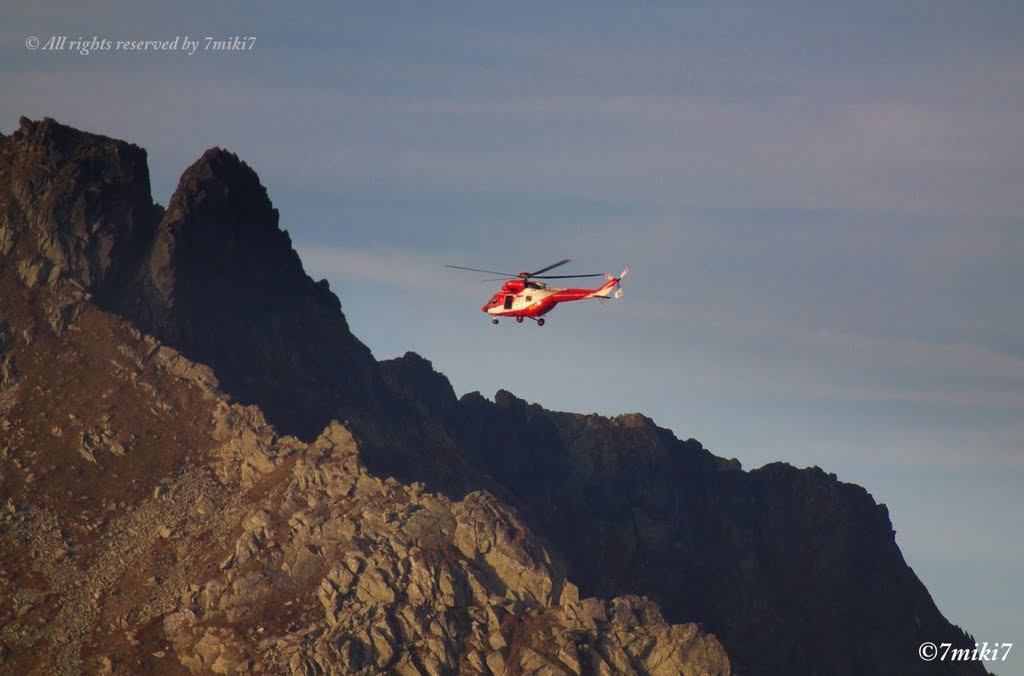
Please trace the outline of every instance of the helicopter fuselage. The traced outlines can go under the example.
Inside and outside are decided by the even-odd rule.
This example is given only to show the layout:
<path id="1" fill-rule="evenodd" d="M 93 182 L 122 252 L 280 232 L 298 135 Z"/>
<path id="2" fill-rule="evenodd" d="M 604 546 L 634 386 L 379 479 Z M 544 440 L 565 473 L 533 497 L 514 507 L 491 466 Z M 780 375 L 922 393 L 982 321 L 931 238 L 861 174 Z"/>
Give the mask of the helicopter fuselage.
<path id="1" fill-rule="evenodd" d="M 534 318 L 542 317 L 560 303 L 595 298 L 606 298 L 612 295 L 620 279 L 610 278 L 602 286 L 596 289 L 568 288 L 554 288 L 542 283 L 530 280 L 524 281 L 520 279 L 508 280 L 480 310 L 494 317 L 513 317 L 520 321 L 525 317 Z"/>
<path id="2" fill-rule="evenodd" d="M 450 265 L 444 267 L 510 277 L 481 309 L 490 316 L 493 324 L 499 324 L 499 317 L 511 317 L 521 324 L 526 317 L 534 320 L 539 327 L 545 324 L 544 316 L 560 303 L 595 298 L 621 298 L 623 293 L 618 283 L 630 272 L 627 266 L 617 278 L 604 272 L 605 283 L 594 289 L 549 287 L 538 279 L 556 279 L 601 277 L 602 273 L 584 274 L 550 275 L 544 274 L 571 261 L 564 259 L 533 272 L 522 272 L 515 274 L 484 269 Z"/>

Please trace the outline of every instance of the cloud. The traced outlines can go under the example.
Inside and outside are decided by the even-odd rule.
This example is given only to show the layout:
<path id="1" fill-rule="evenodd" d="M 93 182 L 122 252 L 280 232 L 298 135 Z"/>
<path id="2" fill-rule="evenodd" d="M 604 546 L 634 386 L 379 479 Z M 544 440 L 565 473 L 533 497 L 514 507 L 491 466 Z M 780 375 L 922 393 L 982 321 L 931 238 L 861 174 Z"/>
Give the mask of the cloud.
<path id="1" fill-rule="evenodd" d="M 453 271 L 443 267 L 447 262 L 458 259 L 460 254 L 436 253 L 384 248 L 366 249 L 354 249 L 316 243 L 298 243 L 296 248 L 308 273 L 312 276 L 339 280 L 343 283 L 362 283 L 387 286 L 411 294 L 421 294 L 426 289 L 444 288 L 446 295 L 469 299 L 481 297 L 482 292 L 473 279 L 468 284 L 466 279 L 454 276 Z"/>
<path id="2" fill-rule="evenodd" d="M 441 34 L 397 29 L 419 49 L 394 49 L 362 42 L 318 44 L 315 53 L 260 43 L 260 51 L 229 62 L 200 54 L 201 61 L 137 58 L 75 59 L 34 83 L 48 67 L 40 58 L 18 60 L 32 77 L 12 80 L 23 108 L 71 116 L 94 128 L 138 130 L 154 153 L 176 154 L 181 139 L 203 137 L 205 129 L 234 129 L 232 143 L 281 179 L 322 186 L 343 185 L 398 194 L 516 195 L 523 199 L 654 201 L 679 207 L 839 209 L 951 217 L 1015 216 L 1024 206 L 1019 186 L 1024 176 L 1024 137 L 1018 123 L 1022 96 L 997 92 L 1024 91 L 1024 60 L 975 56 L 970 65 L 929 71 L 901 63 L 887 72 L 860 72 L 829 62 L 819 67 L 793 60 L 792 47 L 759 38 L 735 59 L 692 65 L 706 49 L 671 42 L 644 22 L 684 23 L 687 14 L 660 10 L 619 16 L 645 30 L 650 42 L 568 40 L 558 31 L 523 32 L 514 21 L 507 29 L 473 16 L 457 30 L 432 17 Z M 748 27 L 752 21 L 778 21 L 765 13 L 734 10 L 715 15 L 722 26 Z M 557 26 L 578 21 L 603 25 L 612 20 L 605 12 L 552 16 Z M 377 24 L 382 18 L 355 13 L 346 25 Z M 247 110 L 247 125 L 234 123 L 239 109 Z M 862 50 L 847 35 L 839 44 Z"/>
<path id="3" fill-rule="evenodd" d="M 936 339 L 928 341 L 896 338 L 774 321 L 769 317 L 748 317 L 722 311 L 711 305 L 685 310 L 678 303 L 631 298 L 620 311 L 635 321 L 654 323 L 708 354 L 717 355 L 722 361 L 699 382 L 704 386 L 735 388 L 765 392 L 782 392 L 807 398 L 826 397 L 866 401 L 1020 410 L 1024 416 L 1024 357 L 985 345 Z"/>

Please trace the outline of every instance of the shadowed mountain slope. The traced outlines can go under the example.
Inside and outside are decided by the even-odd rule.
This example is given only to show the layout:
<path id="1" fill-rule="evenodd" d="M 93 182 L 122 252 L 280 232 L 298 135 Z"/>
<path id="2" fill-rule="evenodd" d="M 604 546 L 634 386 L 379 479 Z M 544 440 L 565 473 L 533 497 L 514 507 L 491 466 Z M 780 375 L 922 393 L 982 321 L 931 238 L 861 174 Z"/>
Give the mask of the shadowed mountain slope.
<path id="1" fill-rule="evenodd" d="M 985 673 L 978 664 L 923 663 L 916 650 L 923 640 L 973 646 L 973 641 L 943 617 L 898 550 L 887 511 L 865 491 L 817 468 L 801 470 L 779 463 L 745 473 L 736 461 L 715 457 L 694 440 L 682 441 L 637 413 L 610 418 L 552 412 L 500 391 L 492 402 L 474 393 L 457 399 L 448 380 L 417 354 L 378 363 L 349 330 L 336 296 L 306 275 L 256 174 L 231 153 L 213 148 L 186 171 L 166 211 L 151 203 L 144 151 L 125 143 L 79 132 L 50 121 L 22 121 L 21 130 L 0 140 L 0 261 L 10 273 L 5 298 L 19 295 L 58 337 L 94 302 L 195 361 L 210 365 L 222 391 L 241 403 L 258 405 L 277 432 L 299 436 L 274 452 L 259 470 L 273 476 L 279 459 L 310 452 L 333 418 L 343 422 L 355 437 L 359 461 L 373 474 L 443 494 L 454 504 L 492 495 L 513 508 L 550 558 L 543 565 L 578 582 L 583 595 L 644 595 L 656 601 L 670 622 L 697 622 L 720 638 L 738 674 L 888 674 Z M 180 656 L 204 629 L 192 620 Z M 374 542 L 385 542 L 393 531 L 375 530 Z M 534 608 L 563 607 L 554 596 Z M 442 523 L 454 513 L 446 506 L 435 518 Z M 310 544 L 326 562 L 324 543 Z M 520 659 L 515 646 L 502 659 Z M 633 657 L 628 668 L 645 673 Z M 266 509 L 292 509 L 288 501 Z M 470 641 L 463 632 L 451 640 Z"/>

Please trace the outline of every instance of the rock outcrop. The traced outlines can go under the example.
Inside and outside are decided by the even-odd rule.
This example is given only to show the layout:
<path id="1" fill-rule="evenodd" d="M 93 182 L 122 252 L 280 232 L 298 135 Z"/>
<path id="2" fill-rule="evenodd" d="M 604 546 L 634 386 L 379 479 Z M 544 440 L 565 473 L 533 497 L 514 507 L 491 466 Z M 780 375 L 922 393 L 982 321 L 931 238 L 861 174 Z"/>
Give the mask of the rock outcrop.
<path id="1" fill-rule="evenodd" d="M 143 258 L 136 264 L 135 277 L 107 306 L 132 320 L 138 327 L 202 363 L 214 364 L 223 388 L 239 401 L 259 404 L 273 420 L 288 421 L 282 428 L 307 438 L 315 437 L 332 418 L 345 419 L 358 401 L 360 407 L 375 402 L 376 365 L 368 349 L 350 333 L 336 296 L 329 291 L 326 281 L 316 283 L 305 274 L 287 233 L 278 228 L 278 215 L 253 170 L 229 152 L 214 147 L 186 170 Z M 342 379 L 328 388 L 327 379 Z"/>
<path id="2" fill-rule="evenodd" d="M 124 273 L 138 258 L 140 251 L 150 240 L 161 211 L 151 200 L 146 151 L 125 142 L 74 130 L 49 119 L 36 123 L 23 118 L 19 129 L 0 146 L 0 254 L 15 264 L 18 276 L 26 287 L 54 286 L 62 278 L 99 295 L 110 293 L 125 283 Z"/>
<path id="3" fill-rule="evenodd" d="M 220 392 L 213 372 L 89 303 L 59 337 L 48 326 L 32 333 L 38 298 L 5 303 L 1 348 L 23 368 L 0 428 L 4 470 L 0 485 L 0 673 L 105 673 L 500 674 L 504 673 L 729 674 L 730 664 L 721 643 L 694 624 L 669 625 L 655 604 L 643 597 L 585 598 L 512 509 L 484 491 L 457 500 L 369 473 L 360 461 L 360 447 L 345 426 L 332 421 L 312 444 L 277 433 L 257 407 L 235 404 Z M 16 281 L 8 269 L 0 275 L 3 289 Z M 66 365 L 58 378 L 51 365 Z"/>
<path id="4" fill-rule="evenodd" d="M 717 636 L 740 674 L 984 673 L 977 664 L 922 664 L 915 651 L 923 640 L 968 644 L 968 636 L 945 620 L 898 550 L 887 513 L 867 492 L 820 470 L 774 465 L 748 472 L 636 414 L 608 418 L 551 412 L 500 391 L 492 402 L 475 393 L 457 399 L 448 381 L 417 354 L 379 363 L 349 331 L 336 296 L 306 275 L 256 174 L 232 154 L 214 148 L 187 170 L 166 212 L 151 203 L 143 150 L 46 121 L 23 120 L 20 131 L 0 139 L 0 443 L 5 465 L 0 498 L 8 500 L 2 585 L 16 590 L 5 616 L 19 619 L 0 633 L 14 663 L 26 664 L 25 645 L 77 645 L 97 669 L 146 667 L 152 659 L 175 659 L 192 670 L 266 669 L 449 672 L 723 673 L 729 670 Z M 113 585 L 102 581 L 132 568 L 150 573 Z M 78 665 L 70 647 L 51 664 Z M 100 621 L 93 633 L 75 617 Z M 64 404 L 77 398 L 89 404 L 79 411 Z M 65 552 L 51 563 L 41 551 Z M 68 366 L 47 370 L 43 358 Z"/>

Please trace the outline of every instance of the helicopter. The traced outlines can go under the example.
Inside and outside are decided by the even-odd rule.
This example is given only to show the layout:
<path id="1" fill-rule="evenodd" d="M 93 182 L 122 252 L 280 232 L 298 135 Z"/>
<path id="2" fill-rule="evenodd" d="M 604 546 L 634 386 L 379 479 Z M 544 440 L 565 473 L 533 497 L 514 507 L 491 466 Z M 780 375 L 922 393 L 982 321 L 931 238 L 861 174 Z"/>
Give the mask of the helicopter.
<path id="1" fill-rule="evenodd" d="M 556 307 L 559 303 L 589 299 L 621 298 L 624 294 L 619 284 L 631 271 L 627 266 L 618 277 L 605 273 L 562 275 L 548 275 L 542 274 L 570 262 L 570 259 L 564 259 L 533 272 L 508 273 L 451 265 L 445 267 L 501 276 L 495 279 L 486 279 L 481 281 L 505 281 L 500 290 L 480 309 L 491 316 L 493 324 L 499 324 L 499 317 L 510 317 L 520 324 L 527 318 L 534 320 L 539 327 L 545 324 L 544 316 Z M 568 288 L 555 288 L 536 280 L 599 277 L 603 276 L 606 282 L 596 289 Z"/>

